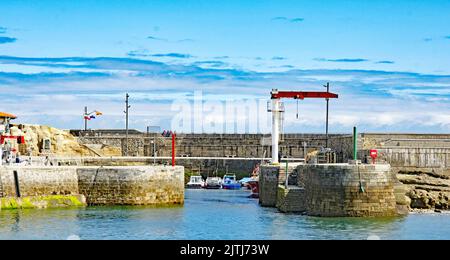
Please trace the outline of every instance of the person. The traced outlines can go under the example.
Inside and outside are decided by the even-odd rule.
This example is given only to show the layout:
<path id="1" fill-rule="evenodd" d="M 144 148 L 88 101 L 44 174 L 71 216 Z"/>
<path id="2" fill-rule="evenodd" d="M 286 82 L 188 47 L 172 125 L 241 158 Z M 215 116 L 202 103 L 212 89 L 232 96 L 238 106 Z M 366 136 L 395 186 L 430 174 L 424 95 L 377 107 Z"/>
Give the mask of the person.
<path id="1" fill-rule="evenodd" d="M 21 162 L 20 157 L 20 153 L 18 153 L 16 154 L 16 158 L 15 162 L 18 164 L 22 163 Z"/>

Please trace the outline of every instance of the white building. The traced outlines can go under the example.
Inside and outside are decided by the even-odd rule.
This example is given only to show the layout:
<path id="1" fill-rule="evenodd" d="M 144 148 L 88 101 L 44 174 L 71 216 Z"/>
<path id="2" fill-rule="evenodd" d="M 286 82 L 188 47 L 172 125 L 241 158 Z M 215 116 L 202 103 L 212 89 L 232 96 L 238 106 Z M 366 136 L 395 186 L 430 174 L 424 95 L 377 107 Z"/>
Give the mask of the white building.
<path id="1" fill-rule="evenodd" d="M 9 134 L 10 122 L 12 120 L 17 118 L 16 116 L 8 113 L 2 112 L 0 112 L 0 135 Z"/>

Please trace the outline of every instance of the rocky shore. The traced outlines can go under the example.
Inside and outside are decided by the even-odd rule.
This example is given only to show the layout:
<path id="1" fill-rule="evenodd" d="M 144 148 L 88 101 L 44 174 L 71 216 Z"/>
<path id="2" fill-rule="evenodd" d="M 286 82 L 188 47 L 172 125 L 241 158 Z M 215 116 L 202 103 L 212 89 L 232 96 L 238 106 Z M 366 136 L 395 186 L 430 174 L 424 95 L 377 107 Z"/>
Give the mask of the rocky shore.
<path id="1" fill-rule="evenodd" d="M 450 209 L 450 173 L 443 171 L 439 173 L 435 171 L 431 171 L 427 172 L 423 171 L 400 171 L 396 174 L 398 179 L 405 187 L 406 196 L 410 201 L 409 205 L 412 210 L 417 210 L 423 213 L 423 210 L 432 212 Z"/>

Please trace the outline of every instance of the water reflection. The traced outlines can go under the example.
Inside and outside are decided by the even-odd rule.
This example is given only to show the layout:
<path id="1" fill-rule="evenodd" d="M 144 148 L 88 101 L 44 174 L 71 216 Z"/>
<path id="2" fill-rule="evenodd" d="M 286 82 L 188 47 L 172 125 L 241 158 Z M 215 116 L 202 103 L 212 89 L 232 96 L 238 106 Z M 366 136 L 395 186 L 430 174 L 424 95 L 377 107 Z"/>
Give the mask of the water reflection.
<path id="1" fill-rule="evenodd" d="M 379 218 L 329 218 L 309 217 L 305 217 L 304 225 L 308 226 L 310 230 L 310 233 L 314 234 L 314 238 L 325 239 L 367 239 L 371 236 L 379 236 L 382 240 L 384 235 L 393 232 L 401 226 L 401 222 L 405 219 L 401 217 Z"/>
<path id="2" fill-rule="evenodd" d="M 46 210 L 4 210 L 0 211 L 0 239 L 64 239 L 71 235 L 76 235 L 78 232 L 78 223 L 76 214 L 78 210 L 55 210 L 50 209 Z"/>
<path id="3" fill-rule="evenodd" d="M 0 211 L 0 239 L 65 239 L 70 238 L 93 239 L 215 239 L 236 240 L 247 239 L 251 240 L 260 239 L 412 239 L 449 239 L 450 221 L 450 214 L 435 214 L 427 215 L 413 214 L 407 217 L 397 218 L 322 218 L 278 213 L 276 209 L 259 207 L 257 200 L 247 198 L 249 192 L 243 191 L 226 191 L 218 190 L 202 191 L 186 191 L 185 207 L 156 208 L 152 207 L 92 207 L 77 209 L 39 210 L 6 210 Z"/>

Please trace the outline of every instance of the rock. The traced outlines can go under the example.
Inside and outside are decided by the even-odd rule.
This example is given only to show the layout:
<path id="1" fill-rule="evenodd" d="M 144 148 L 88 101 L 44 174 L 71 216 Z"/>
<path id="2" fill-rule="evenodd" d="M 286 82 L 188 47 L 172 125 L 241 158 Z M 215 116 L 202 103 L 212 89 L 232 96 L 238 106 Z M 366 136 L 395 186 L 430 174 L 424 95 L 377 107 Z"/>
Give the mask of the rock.
<path id="1" fill-rule="evenodd" d="M 405 195 L 410 198 L 410 207 L 413 209 L 429 209 L 446 210 L 450 208 L 450 182 L 445 172 L 439 173 L 433 172 L 431 173 L 414 171 L 416 172 L 399 172 L 397 176 L 400 182 L 404 184 L 409 190 Z M 404 201 L 397 199 L 399 204 L 404 204 Z"/>
<path id="2" fill-rule="evenodd" d="M 411 208 L 424 209 L 430 209 L 431 207 L 430 202 L 430 198 L 427 192 L 428 191 L 420 190 L 413 190 L 408 193 L 408 195 L 411 200 Z"/>
<path id="3" fill-rule="evenodd" d="M 52 155 L 61 156 L 121 156 L 121 151 L 119 149 L 103 145 L 99 150 L 94 150 L 80 144 L 75 136 L 71 135 L 69 131 L 59 129 L 47 126 L 37 125 L 21 125 L 19 126 L 15 126 L 11 128 L 11 135 L 25 136 L 25 145 L 20 149 L 22 154 L 27 155 L 30 147 L 32 150 L 32 154 L 35 156 L 41 155 L 43 142 L 44 139 L 50 139 L 51 143 L 51 149 L 50 151 Z"/>

